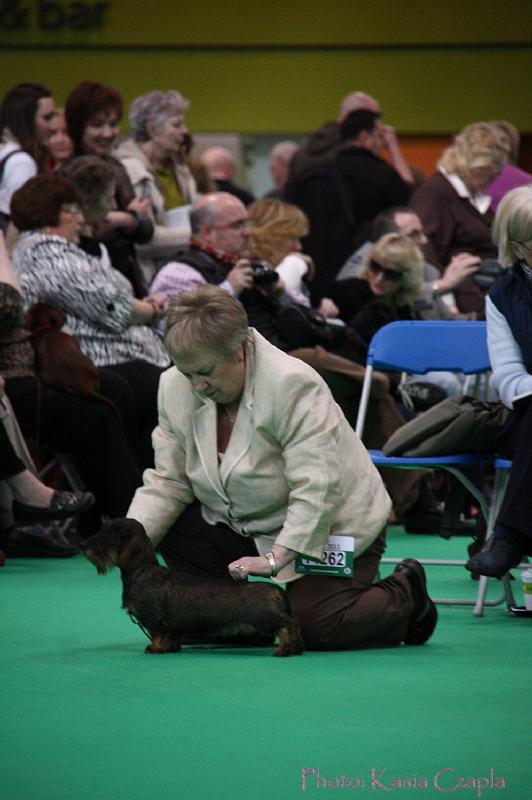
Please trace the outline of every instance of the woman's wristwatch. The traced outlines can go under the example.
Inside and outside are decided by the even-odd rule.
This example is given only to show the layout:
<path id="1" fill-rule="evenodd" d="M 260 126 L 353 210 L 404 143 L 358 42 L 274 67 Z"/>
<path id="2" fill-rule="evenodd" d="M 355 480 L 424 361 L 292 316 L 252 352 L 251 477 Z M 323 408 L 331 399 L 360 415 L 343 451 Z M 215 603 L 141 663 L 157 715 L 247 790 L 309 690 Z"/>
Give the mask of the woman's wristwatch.
<path id="1" fill-rule="evenodd" d="M 278 573 L 279 569 L 273 553 L 270 551 L 263 556 L 268 560 L 271 568 L 271 577 L 276 577 Z"/>

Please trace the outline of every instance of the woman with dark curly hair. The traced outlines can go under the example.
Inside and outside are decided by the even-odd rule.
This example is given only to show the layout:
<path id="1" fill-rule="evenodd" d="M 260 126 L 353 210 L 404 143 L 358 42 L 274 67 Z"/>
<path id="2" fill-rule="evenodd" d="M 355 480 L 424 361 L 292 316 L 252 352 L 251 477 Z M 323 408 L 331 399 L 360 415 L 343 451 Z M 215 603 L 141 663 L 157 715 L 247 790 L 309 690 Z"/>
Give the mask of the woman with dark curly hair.
<path id="1" fill-rule="evenodd" d="M 74 158 L 83 155 L 94 155 L 105 161 L 113 168 L 115 176 L 115 206 L 97 226 L 94 233 L 107 247 L 112 265 L 126 276 L 131 283 L 136 297 L 141 299 L 146 293 L 146 287 L 136 256 L 135 245 L 145 244 L 151 240 L 154 230 L 153 225 L 147 214 L 149 207 L 149 200 L 136 198 L 134 191 L 126 171 L 119 161 L 113 157 L 111 153 L 118 131 L 123 108 L 121 96 L 114 88 L 94 81 L 82 81 L 69 93 L 65 105 L 65 116 L 69 133 L 74 145 Z"/>

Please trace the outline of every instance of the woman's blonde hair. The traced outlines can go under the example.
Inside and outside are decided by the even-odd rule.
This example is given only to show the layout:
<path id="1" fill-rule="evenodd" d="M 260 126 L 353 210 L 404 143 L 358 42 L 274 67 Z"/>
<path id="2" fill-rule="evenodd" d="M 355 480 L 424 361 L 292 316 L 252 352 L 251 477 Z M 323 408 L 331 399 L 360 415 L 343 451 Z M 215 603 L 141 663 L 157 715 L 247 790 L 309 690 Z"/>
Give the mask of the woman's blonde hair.
<path id="1" fill-rule="evenodd" d="M 383 236 L 374 243 L 368 255 L 362 277 L 367 279 L 369 271 L 369 262 L 373 260 L 385 267 L 389 265 L 401 273 L 401 278 L 396 282 L 394 290 L 390 294 L 390 299 L 398 305 L 404 305 L 413 301 L 421 292 L 423 281 L 423 258 L 419 249 L 410 238 L 396 233 L 390 233 Z"/>
<path id="2" fill-rule="evenodd" d="M 532 240 L 532 183 L 512 190 L 505 195 L 498 205 L 492 229 L 492 236 L 494 243 L 498 245 L 499 251 L 499 262 L 506 267 L 511 266 L 516 258 L 513 243 L 523 244 Z"/>
<path id="3" fill-rule="evenodd" d="M 286 243 L 288 239 L 304 237 L 308 232 L 308 221 L 304 213 L 296 206 L 274 198 L 266 198 L 253 202 L 248 209 L 249 222 L 251 230 L 251 240 L 253 252 L 257 257 L 269 262 L 274 268 L 280 263 L 286 253 Z"/>
<path id="4" fill-rule="evenodd" d="M 478 122 L 466 126 L 460 133 L 455 136 L 453 145 L 446 149 L 438 162 L 438 166 L 466 181 L 472 168 L 490 166 L 499 171 L 511 155 L 511 144 L 507 135 L 494 124 L 486 122 Z"/>
<path id="5" fill-rule="evenodd" d="M 194 356 L 198 351 L 205 350 L 218 354 L 227 359 L 233 359 L 248 335 L 248 320 L 242 304 L 227 291 L 216 286 L 202 285 L 192 292 L 183 292 L 171 303 L 167 316 L 165 335 L 165 344 L 171 358 Z"/>

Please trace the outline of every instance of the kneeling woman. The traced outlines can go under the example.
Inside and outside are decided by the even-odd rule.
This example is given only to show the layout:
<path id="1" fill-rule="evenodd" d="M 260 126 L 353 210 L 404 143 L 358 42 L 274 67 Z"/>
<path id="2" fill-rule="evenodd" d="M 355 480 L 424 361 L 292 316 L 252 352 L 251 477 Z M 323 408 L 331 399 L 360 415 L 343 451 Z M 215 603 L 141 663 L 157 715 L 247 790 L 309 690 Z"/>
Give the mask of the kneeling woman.
<path id="1" fill-rule="evenodd" d="M 159 393 L 159 424 L 153 435 L 156 468 L 145 472 L 143 485 L 136 493 L 127 515 L 141 522 L 171 568 L 192 574 L 239 581 L 251 575 L 277 578 L 287 584 L 292 609 L 299 618 L 307 647 L 314 649 L 346 649 L 372 645 L 421 644 L 430 637 L 436 624 L 436 610 L 427 593 L 423 568 L 411 558 L 400 564 L 391 576 L 373 585 L 384 546 L 384 532 L 391 504 L 379 474 L 320 377 L 310 366 L 281 352 L 248 326 L 245 312 L 238 301 L 222 289 L 207 285 L 179 296 L 170 310 L 165 343 L 175 365 L 162 375 Z M 329 533 L 355 537 L 354 578 L 326 577 L 296 574 L 293 562 L 298 554 L 320 559 Z"/>

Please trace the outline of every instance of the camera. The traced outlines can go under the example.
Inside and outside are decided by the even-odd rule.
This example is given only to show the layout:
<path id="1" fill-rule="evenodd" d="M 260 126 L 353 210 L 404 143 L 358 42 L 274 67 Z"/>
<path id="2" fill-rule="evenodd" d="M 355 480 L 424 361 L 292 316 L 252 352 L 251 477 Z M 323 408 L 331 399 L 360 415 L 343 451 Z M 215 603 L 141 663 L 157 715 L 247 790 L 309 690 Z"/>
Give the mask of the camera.
<path id="1" fill-rule="evenodd" d="M 504 269 L 496 259 L 486 259 L 481 261 L 478 269 L 472 276 L 473 281 L 483 290 L 487 291 L 495 281 L 505 273 Z"/>
<path id="2" fill-rule="evenodd" d="M 258 259 L 253 259 L 251 262 L 251 266 L 253 274 L 254 284 L 257 286 L 264 286 L 272 284 L 278 281 L 279 277 L 278 273 L 267 263 Z"/>

